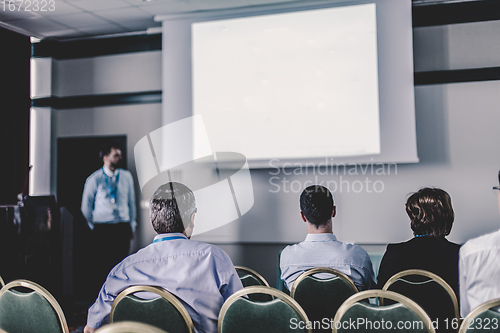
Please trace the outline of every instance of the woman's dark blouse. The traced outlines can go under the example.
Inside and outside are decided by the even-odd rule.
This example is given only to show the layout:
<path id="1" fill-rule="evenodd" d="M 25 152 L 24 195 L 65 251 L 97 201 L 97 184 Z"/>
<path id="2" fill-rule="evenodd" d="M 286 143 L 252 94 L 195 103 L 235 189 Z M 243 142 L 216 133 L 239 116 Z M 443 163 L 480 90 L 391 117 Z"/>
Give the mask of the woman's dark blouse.
<path id="1" fill-rule="evenodd" d="M 394 244 L 389 244 L 381 262 L 377 281 L 377 285 L 380 290 L 390 277 L 399 272 L 409 269 L 421 269 L 429 271 L 438 275 L 444 279 L 452 288 L 458 298 L 458 257 L 460 245 L 450 242 L 444 238 L 438 238 L 425 236 L 423 237 L 416 237 L 406 242 Z"/>

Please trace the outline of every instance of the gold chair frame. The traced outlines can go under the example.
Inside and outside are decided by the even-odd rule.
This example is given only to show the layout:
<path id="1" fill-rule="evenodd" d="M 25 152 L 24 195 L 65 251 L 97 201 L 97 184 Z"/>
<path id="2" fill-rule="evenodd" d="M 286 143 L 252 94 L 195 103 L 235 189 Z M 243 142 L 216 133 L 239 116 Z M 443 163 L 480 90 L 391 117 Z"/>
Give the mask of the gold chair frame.
<path id="1" fill-rule="evenodd" d="M 348 284 L 352 288 L 355 293 L 359 293 L 359 290 L 352 280 L 345 274 L 337 270 L 331 268 L 323 267 L 317 267 L 308 270 L 301 274 L 294 282 L 291 289 L 290 294 L 291 297 L 294 298 L 296 288 L 297 288 L 298 284 L 308 276 L 319 273 L 327 273 L 332 274 L 338 277 Z"/>
<path id="2" fill-rule="evenodd" d="M 420 269 L 408 269 L 410 270 L 405 270 L 395 274 L 384 284 L 382 290 L 387 290 L 393 282 L 405 276 L 414 275 L 418 275 L 430 278 L 436 282 L 443 287 L 450 296 L 454 307 L 455 318 L 460 319 L 458 300 L 456 294 L 448 283 L 442 278 L 438 275 L 428 271 Z M 381 305 L 383 305 L 383 300 L 381 300 Z"/>
<path id="3" fill-rule="evenodd" d="M 173 305 L 179 312 L 183 318 L 187 325 L 190 333 L 194 333 L 194 325 L 192 320 L 189 314 L 183 304 L 172 294 L 163 288 L 155 286 L 139 285 L 129 287 L 120 292 L 113 302 L 112 307 L 110 313 L 110 322 L 113 323 L 113 316 L 115 309 L 117 305 L 122 299 L 128 295 L 133 294 L 139 292 L 149 292 L 154 293 L 165 299 Z"/>
<path id="4" fill-rule="evenodd" d="M 476 317 L 480 314 L 489 309 L 498 306 L 500 306 L 500 298 L 498 298 L 485 302 L 478 306 L 467 315 L 463 320 L 461 324 L 458 332 L 460 333 L 464 333 L 467 331 L 469 323 L 471 319 Z"/>
<path id="5" fill-rule="evenodd" d="M 31 281 L 25 280 L 14 280 L 3 287 L 0 291 L 0 299 L 6 291 L 16 287 L 22 287 L 30 289 L 34 291 L 45 298 L 49 302 L 56 313 L 60 323 L 61 327 L 63 333 L 69 333 L 69 329 L 62 309 L 57 301 L 46 289 L 39 285 Z"/>
<path id="6" fill-rule="evenodd" d="M 306 323 L 310 321 L 309 320 L 305 312 L 297 302 L 293 298 L 278 290 L 271 287 L 259 286 L 250 286 L 239 290 L 229 297 L 223 305 L 219 314 L 218 321 L 218 332 L 220 333 L 222 329 L 222 325 L 223 319 L 229 307 L 238 299 L 243 296 L 248 294 L 259 293 L 267 294 L 278 298 L 294 309 L 300 316 L 302 321 Z M 307 333 L 312 333 L 312 330 L 306 328 Z"/>
<path id="7" fill-rule="evenodd" d="M 262 275 L 255 271 L 247 267 L 241 266 L 234 266 L 237 272 L 238 271 L 242 271 L 250 274 L 254 276 L 264 284 L 265 286 L 270 287 L 269 283 L 266 280 Z"/>
<path id="8" fill-rule="evenodd" d="M 431 319 L 429 317 L 425 312 L 417 303 L 406 297 L 395 292 L 384 290 L 366 290 L 358 293 L 348 298 L 341 306 L 338 310 L 334 318 L 334 323 L 339 322 L 348 309 L 354 304 L 364 299 L 373 298 L 387 298 L 402 304 L 411 310 L 418 315 L 424 324 L 429 333 L 436 333 L 432 325 Z M 337 326 L 334 324 L 333 333 L 337 333 Z"/>
<path id="9" fill-rule="evenodd" d="M 127 333 L 131 332 L 144 333 L 167 333 L 167 332 L 156 327 L 146 324 L 137 322 L 127 321 L 115 323 L 103 326 L 95 331 L 95 333 Z"/>

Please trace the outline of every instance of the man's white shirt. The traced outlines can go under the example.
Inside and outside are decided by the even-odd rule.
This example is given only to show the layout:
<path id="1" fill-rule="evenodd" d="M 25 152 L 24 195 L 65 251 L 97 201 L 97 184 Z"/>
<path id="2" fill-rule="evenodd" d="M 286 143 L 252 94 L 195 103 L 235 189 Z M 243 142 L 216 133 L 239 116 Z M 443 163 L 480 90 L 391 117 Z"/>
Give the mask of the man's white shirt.
<path id="1" fill-rule="evenodd" d="M 461 247 L 459 255 L 459 281 L 461 312 L 461 316 L 464 317 L 475 308 L 485 302 L 496 298 L 500 298 L 500 230 L 468 241 Z"/>

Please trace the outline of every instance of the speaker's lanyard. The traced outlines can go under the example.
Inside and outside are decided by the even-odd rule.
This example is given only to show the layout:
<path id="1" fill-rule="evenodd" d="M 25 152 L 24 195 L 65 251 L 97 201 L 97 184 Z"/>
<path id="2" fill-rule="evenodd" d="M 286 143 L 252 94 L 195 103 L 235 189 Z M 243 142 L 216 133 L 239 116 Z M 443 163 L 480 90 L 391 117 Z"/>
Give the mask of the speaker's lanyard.
<path id="1" fill-rule="evenodd" d="M 119 179 L 119 174 L 120 176 L 119 170 L 117 171 L 116 176 L 116 184 L 115 188 L 112 187 L 109 182 L 108 177 L 105 172 L 103 167 L 102 170 L 106 184 L 109 189 L 111 198 L 111 202 L 114 204 L 116 201 L 116 197 Z"/>

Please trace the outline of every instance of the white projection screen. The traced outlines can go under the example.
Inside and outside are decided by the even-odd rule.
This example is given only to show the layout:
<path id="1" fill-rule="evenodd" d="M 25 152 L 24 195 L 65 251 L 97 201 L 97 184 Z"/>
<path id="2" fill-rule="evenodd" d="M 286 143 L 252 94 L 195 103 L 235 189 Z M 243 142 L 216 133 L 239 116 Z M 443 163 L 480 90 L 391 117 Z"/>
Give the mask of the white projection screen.
<path id="1" fill-rule="evenodd" d="M 262 168 L 294 162 L 331 163 L 417 163 L 414 105 L 411 6 L 411 0 L 375 0 L 371 1 L 336 1 L 301 4 L 288 4 L 210 14 L 206 13 L 186 17 L 165 19 L 163 25 L 165 61 L 165 67 L 164 90 L 164 114 L 168 122 L 195 115 L 201 115 L 209 138 L 212 151 L 237 152 L 245 155 L 251 167 Z"/>

